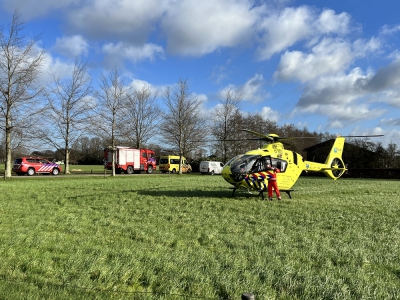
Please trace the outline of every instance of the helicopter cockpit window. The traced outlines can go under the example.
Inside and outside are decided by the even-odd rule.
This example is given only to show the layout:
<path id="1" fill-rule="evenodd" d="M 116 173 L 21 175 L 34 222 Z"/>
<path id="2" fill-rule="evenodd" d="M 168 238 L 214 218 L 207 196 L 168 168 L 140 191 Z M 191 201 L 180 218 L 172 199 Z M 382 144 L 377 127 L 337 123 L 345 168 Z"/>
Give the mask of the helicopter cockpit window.
<path id="1" fill-rule="evenodd" d="M 251 171 L 254 164 L 257 159 L 260 158 L 260 155 L 244 155 L 240 157 L 239 157 L 230 163 L 231 165 L 231 172 L 234 173 L 248 173 Z"/>
<path id="2" fill-rule="evenodd" d="M 287 161 L 281 159 L 275 158 L 273 158 L 272 161 L 272 166 L 279 169 L 281 173 L 282 172 L 285 172 L 288 164 Z"/>
<path id="3" fill-rule="evenodd" d="M 263 157 L 259 157 L 254 163 L 251 169 L 251 173 L 260 172 L 267 170 L 267 166 L 271 166 L 271 157 L 269 156 L 265 156 Z"/>

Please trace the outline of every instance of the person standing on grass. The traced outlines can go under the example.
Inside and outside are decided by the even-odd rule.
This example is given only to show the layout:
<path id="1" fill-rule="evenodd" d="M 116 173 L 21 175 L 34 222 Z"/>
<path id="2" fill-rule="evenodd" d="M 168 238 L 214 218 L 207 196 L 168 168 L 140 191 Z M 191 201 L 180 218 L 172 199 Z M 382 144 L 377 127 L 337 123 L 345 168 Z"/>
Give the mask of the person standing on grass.
<path id="1" fill-rule="evenodd" d="M 273 198 L 273 190 L 274 190 L 279 201 L 280 199 L 281 201 L 281 196 L 277 183 L 277 179 L 276 174 L 280 172 L 281 171 L 277 168 L 273 167 L 268 163 L 267 164 L 266 169 L 268 184 L 268 196 L 269 200 L 272 200 Z"/>

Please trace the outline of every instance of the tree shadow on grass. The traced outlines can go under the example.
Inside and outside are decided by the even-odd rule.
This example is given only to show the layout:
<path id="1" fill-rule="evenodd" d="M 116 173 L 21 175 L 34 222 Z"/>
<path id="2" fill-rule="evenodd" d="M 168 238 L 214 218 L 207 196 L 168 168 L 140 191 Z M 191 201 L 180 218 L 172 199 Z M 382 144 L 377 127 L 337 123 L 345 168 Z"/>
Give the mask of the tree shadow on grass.
<path id="1" fill-rule="evenodd" d="M 168 190 L 162 191 L 164 190 L 144 190 L 136 191 L 139 195 L 143 195 L 157 197 L 163 196 L 170 197 L 181 197 L 185 198 L 189 197 L 204 198 L 228 198 L 232 199 L 241 200 L 249 198 L 249 197 L 253 197 L 257 199 L 259 193 L 255 192 L 251 194 L 247 192 L 236 192 L 234 196 L 232 194 L 232 190 L 227 189 L 225 190 L 220 190 L 206 191 L 198 189 L 196 190 Z"/>
<path id="2" fill-rule="evenodd" d="M 118 199 L 118 196 L 125 197 L 131 194 L 154 197 L 163 197 L 186 198 L 215 198 L 235 200 L 239 201 L 244 200 L 251 198 L 255 200 L 261 200 L 261 198 L 256 191 L 252 191 L 252 194 L 244 190 L 236 191 L 234 195 L 232 193 L 232 189 L 200 190 L 202 189 L 188 190 L 173 190 L 151 189 L 145 190 L 125 189 L 123 190 L 114 190 L 114 196 Z M 83 199 L 96 199 L 94 200 L 101 199 L 109 195 L 109 189 L 102 191 L 96 191 L 95 195 L 91 193 L 75 195 L 66 197 L 66 200 L 70 200 L 77 201 Z"/>

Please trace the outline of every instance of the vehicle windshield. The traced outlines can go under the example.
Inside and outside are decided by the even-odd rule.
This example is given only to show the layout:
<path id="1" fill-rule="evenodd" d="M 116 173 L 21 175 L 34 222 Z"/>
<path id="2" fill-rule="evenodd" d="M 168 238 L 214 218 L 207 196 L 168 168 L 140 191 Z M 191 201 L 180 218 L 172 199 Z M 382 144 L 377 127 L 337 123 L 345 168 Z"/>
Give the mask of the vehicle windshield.
<path id="1" fill-rule="evenodd" d="M 238 157 L 230 162 L 231 168 L 231 172 L 234 173 L 249 173 L 251 170 L 254 163 L 257 159 L 261 157 L 261 155 L 243 155 L 239 157 Z"/>

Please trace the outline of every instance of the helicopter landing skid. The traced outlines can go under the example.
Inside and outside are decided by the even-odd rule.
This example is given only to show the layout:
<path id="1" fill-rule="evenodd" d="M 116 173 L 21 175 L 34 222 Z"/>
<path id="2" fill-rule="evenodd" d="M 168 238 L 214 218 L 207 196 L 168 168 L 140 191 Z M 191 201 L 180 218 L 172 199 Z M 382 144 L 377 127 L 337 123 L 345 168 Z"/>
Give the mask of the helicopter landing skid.
<path id="1" fill-rule="evenodd" d="M 280 189 L 280 192 L 285 192 L 288 196 L 291 200 L 292 199 L 291 192 L 295 190 L 293 189 L 286 189 L 284 190 Z M 267 191 L 263 189 L 259 189 L 261 190 L 256 190 L 260 193 L 257 195 L 262 197 L 262 200 L 265 200 L 264 193 L 264 191 Z M 231 188 L 233 190 L 232 193 L 232 197 L 234 197 L 235 192 L 237 188 L 233 188 L 235 187 Z M 251 195 L 251 192 L 249 190 L 248 191 Z"/>

